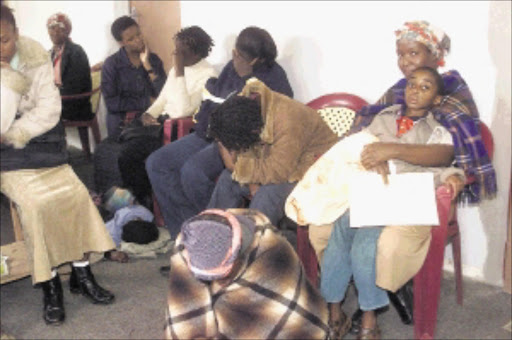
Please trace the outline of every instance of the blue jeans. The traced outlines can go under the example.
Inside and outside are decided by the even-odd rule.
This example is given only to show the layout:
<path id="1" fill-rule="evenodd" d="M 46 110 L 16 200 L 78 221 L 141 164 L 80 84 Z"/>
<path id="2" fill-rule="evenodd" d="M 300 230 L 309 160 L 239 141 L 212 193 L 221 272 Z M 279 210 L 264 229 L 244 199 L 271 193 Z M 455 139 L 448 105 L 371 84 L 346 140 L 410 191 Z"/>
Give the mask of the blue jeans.
<path id="1" fill-rule="evenodd" d="M 279 221 L 284 217 L 284 205 L 287 198 L 297 183 L 285 183 L 262 185 L 251 200 L 249 208 L 258 210 L 267 216 L 273 225 L 277 226 Z M 208 208 L 217 208 L 222 209 L 237 208 L 241 207 L 245 197 L 249 197 L 250 193 L 248 186 L 242 185 L 232 179 L 232 172 L 226 169 L 222 173 L 218 180 L 211 198 Z"/>
<path id="2" fill-rule="evenodd" d="M 224 169 L 224 165 L 216 144 L 207 141 L 192 133 L 153 152 L 146 160 L 146 169 L 153 191 L 156 196 L 163 218 L 173 240 L 180 231 L 182 223 L 189 218 L 197 214 L 206 208 L 214 188 L 216 179 Z"/>
<path id="3" fill-rule="evenodd" d="M 377 242 L 381 232 L 382 228 L 378 227 L 350 228 L 350 215 L 348 211 L 336 220 L 324 254 L 321 269 L 321 293 L 328 303 L 334 303 L 341 302 L 344 298 L 350 280 L 353 274 L 355 285 L 358 291 L 358 297 L 360 308 L 364 311 L 375 310 L 390 303 L 386 291 L 376 286 L 375 279 L 375 265 Z"/>

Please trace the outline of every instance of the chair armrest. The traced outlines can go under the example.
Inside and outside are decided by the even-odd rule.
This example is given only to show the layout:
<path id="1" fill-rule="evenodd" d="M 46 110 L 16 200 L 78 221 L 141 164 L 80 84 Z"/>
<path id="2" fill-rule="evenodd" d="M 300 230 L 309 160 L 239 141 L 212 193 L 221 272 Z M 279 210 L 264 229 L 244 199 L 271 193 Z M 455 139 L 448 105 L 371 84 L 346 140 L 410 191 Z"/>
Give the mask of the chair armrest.
<path id="1" fill-rule="evenodd" d="M 172 128 L 176 121 L 172 119 L 168 119 L 164 121 L 163 126 L 163 145 L 169 144 L 171 142 L 172 134 Z"/>
<path id="2" fill-rule="evenodd" d="M 188 134 L 195 124 L 192 118 L 193 117 L 182 117 L 184 118 L 177 119 L 177 139 L 179 139 L 183 137 Z"/>

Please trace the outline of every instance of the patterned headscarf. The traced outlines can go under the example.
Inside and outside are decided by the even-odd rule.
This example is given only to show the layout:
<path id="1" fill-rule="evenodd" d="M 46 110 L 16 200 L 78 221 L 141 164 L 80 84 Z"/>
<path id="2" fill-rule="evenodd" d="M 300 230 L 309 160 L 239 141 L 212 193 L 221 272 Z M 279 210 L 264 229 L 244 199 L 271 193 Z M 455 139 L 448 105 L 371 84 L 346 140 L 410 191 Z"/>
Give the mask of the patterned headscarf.
<path id="1" fill-rule="evenodd" d="M 223 223 L 213 219 L 198 219 L 195 216 L 184 223 L 181 230 L 182 238 L 181 242 L 184 246 L 185 250 L 183 254 L 190 270 L 197 278 L 210 281 L 223 278 L 229 275 L 232 269 L 234 263 L 238 256 L 242 243 L 242 229 L 239 221 L 232 213 L 217 209 L 204 210 L 200 215 L 216 215 L 226 218 L 229 224 Z"/>
<path id="2" fill-rule="evenodd" d="M 450 38 L 440 29 L 430 24 L 426 21 L 412 21 L 410 22 L 406 22 L 402 28 L 395 31 L 396 36 L 398 40 L 404 39 L 408 40 L 417 41 L 425 45 L 437 59 L 439 67 L 445 65 L 444 56 L 448 54 L 450 50 Z"/>
<path id="3" fill-rule="evenodd" d="M 69 33 L 70 35 L 72 29 L 72 25 L 70 20 L 67 15 L 64 14 L 59 12 L 60 13 L 58 13 L 51 15 L 47 21 L 47 28 L 51 28 L 52 27 L 57 26 L 64 29 L 66 34 L 69 36 Z"/>

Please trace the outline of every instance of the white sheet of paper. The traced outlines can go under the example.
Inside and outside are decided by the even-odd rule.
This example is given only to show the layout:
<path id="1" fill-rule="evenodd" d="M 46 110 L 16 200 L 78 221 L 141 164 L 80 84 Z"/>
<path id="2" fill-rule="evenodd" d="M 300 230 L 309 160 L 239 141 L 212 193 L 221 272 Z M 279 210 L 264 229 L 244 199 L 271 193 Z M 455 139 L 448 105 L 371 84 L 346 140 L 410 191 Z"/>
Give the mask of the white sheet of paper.
<path id="1" fill-rule="evenodd" d="M 438 225 L 439 221 L 435 193 L 433 173 L 406 173 L 389 175 L 389 184 L 385 185 L 381 175 L 373 172 L 362 172 L 353 178 L 350 185 L 350 221 L 351 227 L 398 225 Z"/>

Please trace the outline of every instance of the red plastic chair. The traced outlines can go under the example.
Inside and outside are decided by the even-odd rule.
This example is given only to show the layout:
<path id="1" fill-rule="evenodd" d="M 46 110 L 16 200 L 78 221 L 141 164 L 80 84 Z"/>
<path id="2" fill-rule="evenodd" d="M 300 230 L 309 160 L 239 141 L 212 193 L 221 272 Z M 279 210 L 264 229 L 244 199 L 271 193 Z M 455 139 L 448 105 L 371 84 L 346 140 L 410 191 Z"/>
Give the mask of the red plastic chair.
<path id="1" fill-rule="evenodd" d="M 299 257 L 302 262 L 305 269 L 306 275 L 314 285 L 318 286 L 318 261 L 314 250 L 309 241 L 308 230 L 308 226 L 297 226 L 297 252 Z M 306 105 L 316 110 L 331 108 L 337 108 L 342 107 L 350 109 L 356 112 L 360 110 L 364 106 L 369 105 L 366 101 L 358 96 L 346 93 L 335 93 L 322 96 L 313 100 Z"/>
<path id="2" fill-rule="evenodd" d="M 168 119 L 164 122 L 163 141 L 164 146 L 173 140 L 172 136 L 173 128 L 176 127 L 176 139 L 182 138 L 183 136 L 187 135 L 195 124 L 192 117 L 183 117 L 185 118 L 173 119 Z"/>
<path id="3" fill-rule="evenodd" d="M 100 86 L 101 80 L 101 71 L 93 71 L 91 68 L 91 77 L 93 90 L 89 92 L 75 95 L 67 95 L 61 96 L 62 100 L 72 100 L 90 97 L 92 111 L 94 114 L 94 118 L 90 120 L 81 121 L 63 120 L 64 127 L 77 127 L 83 151 L 86 155 L 89 159 L 91 155 L 91 150 L 89 140 L 88 128 L 91 128 L 94 140 L 96 145 L 100 143 L 101 139 L 100 131 L 97 117 L 97 113 L 101 96 Z"/>
<path id="4" fill-rule="evenodd" d="M 176 127 L 176 139 L 182 138 L 184 136 L 190 133 L 190 131 L 194 125 L 193 119 L 190 117 L 183 117 L 185 118 L 173 119 L 168 119 L 164 121 L 163 134 L 163 144 L 165 145 L 169 143 L 173 140 L 173 127 Z M 164 226 L 165 224 L 158 203 L 154 194 L 153 195 L 153 212 L 155 219 L 155 224 L 159 226 Z"/>
<path id="5" fill-rule="evenodd" d="M 439 302 L 445 246 L 450 243 L 452 244 L 457 297 L 457 304 L 463 305 L 463 281 L 461 259 L 461 246 L 459 226 L 457 220 L 456 204 L 451 199 L 451 193 L 448 187 L 442 186 L 436 190 L 437 205 L 440 223 L 440 225 L 432 228 L 432 238 L 429 250 L 423 266 L 414 278 L 414 333 L 415 339 L 433 339 L 437 322 L 437 314 Z M 480 128 L 482 139 L 491 160 L 493 156 L 494 148 L 492 134 L 488 128 L 484 123 L 480 123 Z M 469 178 L 467 184 L 472 182 L 475 178 Z"/>

